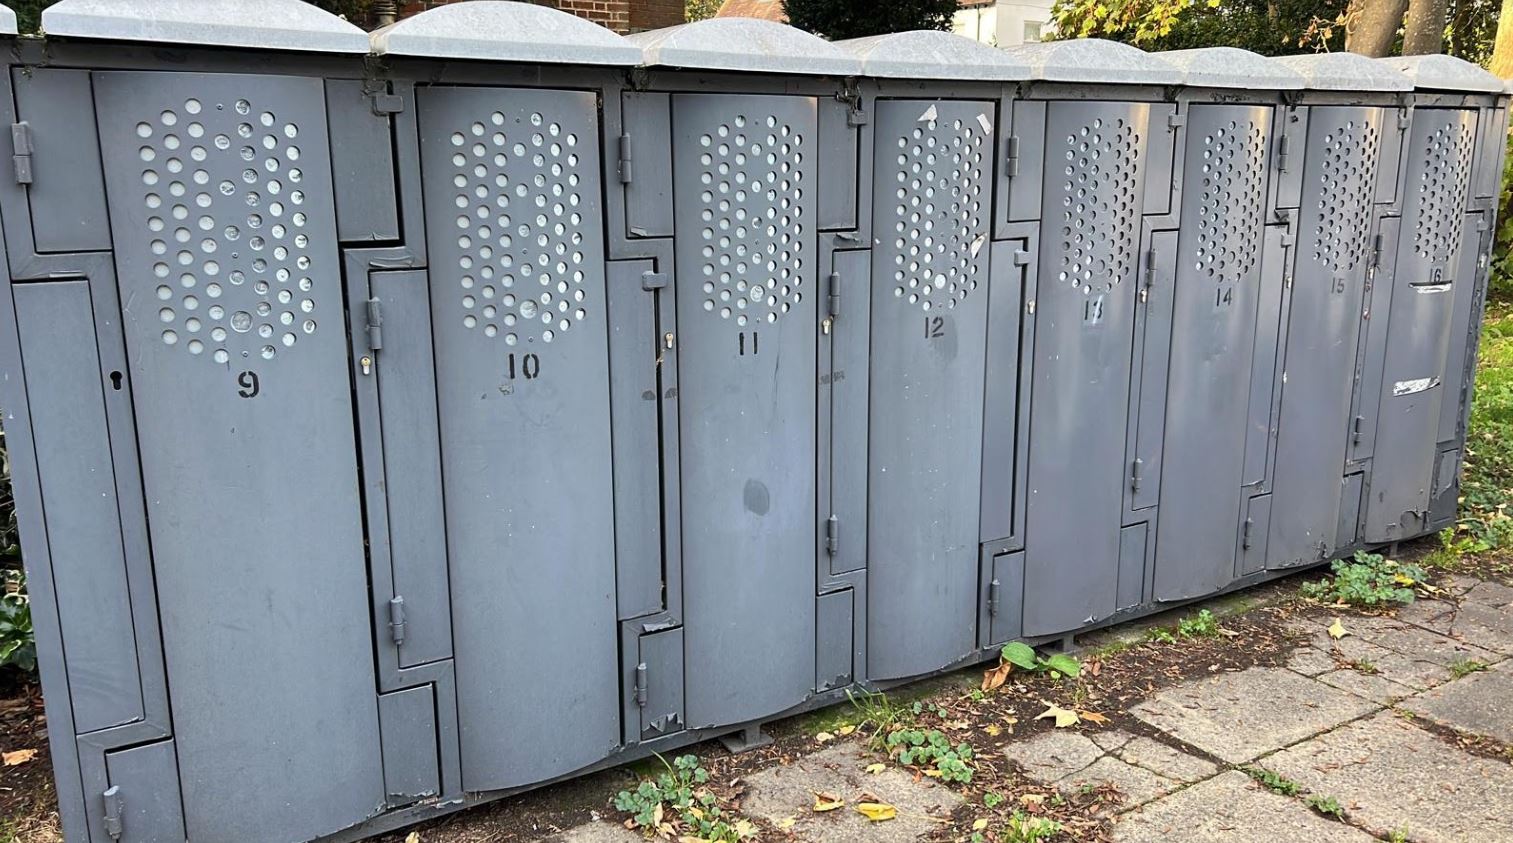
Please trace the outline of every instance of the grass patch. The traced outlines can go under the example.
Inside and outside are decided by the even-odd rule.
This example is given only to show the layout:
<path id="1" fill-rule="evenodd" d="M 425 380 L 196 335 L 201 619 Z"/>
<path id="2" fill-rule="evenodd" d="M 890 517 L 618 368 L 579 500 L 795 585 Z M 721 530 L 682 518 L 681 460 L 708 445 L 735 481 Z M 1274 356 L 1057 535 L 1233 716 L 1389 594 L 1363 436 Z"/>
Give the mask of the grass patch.
<path id="1" fill-rule="evenodd" d="M 1452 662 L 1447 666 L 1453 677 L 1457 679 L 1462 678 L 1473 673 L 1484 671 L 1488 668 L 1487 664 L 1478 660 L 1469 658 L 1459 660 Z"/>
<path id="2" fill-rule="evenodd" d="M 1335 798 L 1315 794 L 1306 797 L 1305 803 L 1316 812 L 1323 816 L 1330 817 L 1337 820 L 1343 820 L 1343 808 Z"/>
<path id="3" fill-rule="evenodd" d="M 1271 791 L 1286 796 L 1296 796 L 1300 791 L 1300 787 L 1297 783 L 1278 774 L 1257 766 L 1249 766 L 1241 769 L 1253 779 Z"/>

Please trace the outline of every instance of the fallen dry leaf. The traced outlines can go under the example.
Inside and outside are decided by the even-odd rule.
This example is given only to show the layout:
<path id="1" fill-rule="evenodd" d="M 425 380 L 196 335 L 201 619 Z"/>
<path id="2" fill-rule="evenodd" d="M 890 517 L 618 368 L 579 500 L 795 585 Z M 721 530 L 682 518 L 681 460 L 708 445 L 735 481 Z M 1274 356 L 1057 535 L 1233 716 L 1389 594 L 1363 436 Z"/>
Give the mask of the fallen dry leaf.
<path id="1" fill-rule="evenodd" d="M 848 724 L 838 728 L 836 734 L 839 736 L 846 736 L 851 734 L 856 731 L 857 726 Z"/>
<path id="2" fill-rule="evenodd" d="M 1002 728 L 996 724 L 989 724 L 983 729 L 989 736 L 996 737 L 1000 735 L 1002 731 Z"/>
<path id="3" fill-rule="evenodd" d="M 1101 724 L 1106 724 L 1109 722 L 1108 718 L 1100 713 L 1091 711 L 1082 710 L 1077 712 L 1081 719 L 1085 721 Z"/>
<path id="4" fill-rule="evenodd" d="M 828 732 L 823 731 L 816 734 L 814 737 L 815 742 L 822 744 L 834 740 L 834 735 Z"/>
<path id="5" fill-rule="evenodd" d="M 874 763 L 867 766 L 865 770 L 868 774 L 872 774 L 874 775 L 879 774 L 886 769 L 886 765 L 882 763 Z"/>
<path id="6" fill-rule="evenodd" d="M 1078 724 L 1080 720 L 1076 712 L 1062 708 L 1054 704 L 1047 702 L 1047 709 L 1034 719 L 1054 718 L 1054 728 L 1065 728 Z"/>
<path id="7" fill-rule="evenodd" d="M 792 829 L 796 823 L 797 819 L 796 817 L 791 816 L 789 817 L 780 818 L 775 824 L 778 829 L 786 831 Z"/>
<path id="8" fill-rule="evenodd" d="M 1329 635 L 1332 639 L 1339 640 L 1347 635 L 1351 634 L 1344 626 L 1340 618 L 1336 617 L 1331 625 L 1327 630 Z"/>
<path id="9" fill-rule="evenodd" d="M 987 826 L 989 821 L 985 818 L 980 818 L 975 820 L 972 826 L 972 831 L 983 831 Z"/>
<path id="10" fill-rule="evenodd" d="M 418 832 L 411 831 L 406 837 L 404 843 L 421 843 L 421 838 Z"/>
<path id="11" fill-rule="evenodd" d="M 1006 661 L 1001 661 L 998 666 L 985 672 L 981 686 L 981 690 L 985 692 L 995 689 L 1003 685 L 1012 671 L 1013 665 Z"/>
<path id="12" fill-rule="evenodd" d="M 817 813 L 831 811 L 845 806 L 844 800 L 837 796 L 826 792 L 815 792 L 815 802 L 812 810 Z"/>
<path id="13" fill-rule="evenodd" d="M 872 802 L 861 802 L 856 807 L 857 811 L 867 817 L 868 821 L 877 822 L 889 820 L 896 818 L 897 814 L 896 808 L 892 804 Z"/>
<path id="14" fill-rule="evenodd" d="M 19 750 L 0 753 L 0 759 L 3 759 L 3 766 L 16 766 L 31 761 L 36 755 L 39 750 L 33 749 L 23 749 Z"/>

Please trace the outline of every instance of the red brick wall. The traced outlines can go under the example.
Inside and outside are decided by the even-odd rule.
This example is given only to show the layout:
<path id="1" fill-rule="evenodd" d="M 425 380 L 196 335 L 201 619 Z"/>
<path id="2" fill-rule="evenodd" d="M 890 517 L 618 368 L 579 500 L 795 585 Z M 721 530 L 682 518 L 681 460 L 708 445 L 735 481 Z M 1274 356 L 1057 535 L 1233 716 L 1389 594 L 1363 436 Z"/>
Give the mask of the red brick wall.
<path id="1" fill-rule="evenodd" d="M 535 0 L 542 5 L 553 6 L 622 33 L 663 27 L 682 23 L 684 19 L 684 0 Z M 433 7 L 464 0 L 402 0 L 401 17 L 407 17 Z"/>

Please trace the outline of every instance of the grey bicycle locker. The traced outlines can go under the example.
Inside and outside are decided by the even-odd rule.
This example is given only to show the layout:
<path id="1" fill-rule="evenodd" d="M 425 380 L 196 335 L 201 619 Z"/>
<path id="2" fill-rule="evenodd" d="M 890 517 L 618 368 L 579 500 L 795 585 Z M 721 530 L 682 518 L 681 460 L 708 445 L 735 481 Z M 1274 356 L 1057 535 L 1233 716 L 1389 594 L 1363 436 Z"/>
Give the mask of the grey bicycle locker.
<path id="1" fill-rule="evenodd" d="M 1461 290 L 1475 285 L 1476 260 L 1465 261 L 1462 254 L 1481 255 L 1486 213 L 1474 196 L 1473 179 L 1478 149 L 1486 147 L 1482 133 L 1491 128 L 1481 114 L 1491 113 L 1492 95 L 1501 91 L 1501 81 L 1477 67 L 1445 56 L 1383 60 L 1386 65 L 1407 72 L 1418 90 L 1406 145 L 1400 195 L 1402 219 L 1390 284 L 1390 307 L 1369 492 L 1363 536 L 1367 542 L 1391 541 L 1429 531 L 1431 497 L 1441 456 L 1438 449 L 1443 403 L 1460 401 L 1451 391 L 1459 378 L 1448 376 L 1463 366 L 1448 359 L 1456 301 L 1471 301 Z M 1459 95 L 1433 93 L 1434 89 L 1457 91 Z"/>
<path id="2" fill-rule="evenodd" d="M 1012 294 L 989 288 L 1014 267 L 991 267 L 994 188 L 1003 143 L 999 132 L 1003 82 L 1028 78 L 1028 66 L 959 36 L 917 32 L 845 41 L 839 45 L 863 59 L 863 75 L 876 91 L 870 123 L 872 267 L 870 285 L 867 528 L 869 599 L 867 610 L 868 679 L 885 680 L 917 675 L 969 657 L 979 645 L 977 608 L 982 588 L 978 544 L 990 297 Z M 844 312 L 836 322 L 837 333 L 852 329 Z"/>
<path id="3" fill-rule="evenodd" d="M 1016 102 L 1016 131 L 1020 150 L 1037 149 L 1027 166 L 1041 167 L 1039 196 L 1012 197 L 1009 204 L 1038 202 L 1040 225 L 1037 292 L 1031 304 L 1034 317 L 1030 395 L 1023 631 L 1026 636 L 1056 634 L 1111 616 L 1116 609 L 1126 482 L 1126 439 L 1136 307 L 1139 302 L 1141 223 L 1147 209 L 1147 177 L 1158 187 L 1166 181 L 1171 144 L 1165 142 L 1167 161 L 1161 162 L 1153 135 L 1168 136 L 1171 106 L 1129 98 L 1131 89 L 1103 80 L 1114 79 L 1155 86 L 1180 80 L 1181 73 L 1170 65 L 1121 45 L 1090 41 L 1039 45 L 1010 52 L 1037 68 L 1039 80 L 1100 84 L 1097 98 L 1051 98 L 1042 103 Z"/>
<path id="4" fill-rule="evenodd" d="M 1404 90 L 1410 83 L 1401 75 L 1348 54 L 1278 59 L 1307 78 L 1306 89 L 1320 100 L 1306 107 L 1306 133 L 1297 141 L 1302 162 L 1296 252 L 1282 368 L 1275 471 L 1268 541 L 1268 567 L 1287 567 L 1324 561 L 1334 548 L 1345 486 L 1342 482 L 1348 440 L 1350 405 L 1365 286 L 1368 278 L 1379 165 L 1394 167 L 1400 136 L 1395 110 L 1389 123 L 1390 92 Z M 1346 98 L 1324 94 L 1324 89 L 1366 92 Z"/>
<path id="5" fill-rule="evenodd" d="M 813 691 L 816 679 L 818 314 L 821 297 L 818 245 L 821 167 L 816 96 L 761 92 L 734 80 L 680 91 L 677 73 L 658 84 L 669 88 L 676 318 L 679 477 L 684 609 L 684 681 L 687 724 L 694 728 L 756 720 L 798 705 Z M 852 72 L 857 64 L 834 47 L 799 31 L 758 21 L 710 20 L 631 37 L 645 49 L 648 65 L 710 70 L 783 70 L 804 75 Z M 766 40 L 759 56 L 752 39 Z M 771 611 L 784 606 L 780 621 Z"/>
<path id="6" fill-rule="evenodd" d="M 1245 514 L 1247 440 L 1253 438 L 1252 372 L 1270 364 L 1258 325 L 1280 294 L 1284 267 L 1265 250 L 1266 225 L 1273 220 L 1277 91 L 1302 88 L 1303 78 L 1254 54 L 1226 47 L 1158 54 L 1162 58 L 1186 69 L 1189 94 L 1182 97 L 1185 141 L 1180 157 L 1180 202 L 1162 452 L 1152 598 L 1159 601 L 1187 599 L 1220 590 L 1235 579 L 1240 526 Z"/>

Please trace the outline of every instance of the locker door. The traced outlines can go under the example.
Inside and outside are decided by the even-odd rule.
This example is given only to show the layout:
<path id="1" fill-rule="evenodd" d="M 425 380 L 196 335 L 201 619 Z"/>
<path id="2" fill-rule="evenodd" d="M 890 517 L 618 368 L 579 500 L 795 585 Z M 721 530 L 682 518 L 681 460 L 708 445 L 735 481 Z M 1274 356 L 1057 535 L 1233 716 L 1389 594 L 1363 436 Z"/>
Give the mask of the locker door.
<path id="1" fill-rule="evenodd" d="M 1298 244 L 1284 361 L 1268 554 L 1270 568 L 1286 567 L 1327 560 L 1337 530 L 1353 377 L 1370 238 L 1373 188 L 1382 138 L 1382 111 L 1376 107 L 1318 106 L 1310 112 L 1298 230 Z"/>
<path id="2" fill-rule="evenodd" d="M 349 372 L 321 83 L 310 78 L 122 72 L 96 74 L 95 89 L 137 427 L 188 838 L 198 840 L 237 840 L 253 827 L 266 839 L 307 840 L 359 822 L 384 802 Z"/>
<path id="3" fill-rule="evenodd" d="M 690 728 L 752 721 L 800 703 L 812 689 L 815 673 L 817 328 L 815 102 L 807 97 L 678 95 L 673 103 L 676 298 L 678 327 L 687 722 Z"/>
<path id="4" fill-rule="evenodd" d="M 904 100 L 878 103 L 872 229 L 877 233 L 873 261 L 868 543 L 869 547 L 868 679 L 889 679 L 917 675 L 947 665 L 971 653 L 976 645 L 979 513 L 991 195 L 993 106 L 987 102 Z"/>
<path id="5" fill-rule="evenodd" d="M 1126 483 L 1125 452 L 1133 320 L 1138 272 L 1137 248 L 1147 156 L 1149 105 L 1134 103 L 1054 102 L 1047 107 L 1039 276 L 1031 397 L 1026 537 L 1024 635 L 1031 636 L 1064 632 L 1111 614 L 1115 611 L 1123 494 Z"/>
<path id="6" fill-rule="evenodd" d="M 1196 105 L 1189 112 L 1175 280 L 1175 299 L 1168 380 L 1154 579 L 1155 600 L 1180 600 L 1217 591 L 1233 578 L 1243 479 L 1251 373 L 1261 280 L 1261 260 L 1272 109 L 1258 106 Z M 1280 265 L 1266 268 L 1281 273 Z"/>
<path id="7" fill-rule="evenodd" d="M 436 87 L 420 91 L 418 102 L 449 561 L 463 784 L 465 790 L 489 790 L 534 782 L 578 769 L 605 756 L 620 740 L 605 276 L 596 100 L 592 93 L 517 89 Z"/>
<path id="8" fill-rule="evenodd" d="M 1364 537 L 1367 542 L 1393 541 L 1426 531 L 1441 404 L 1447 390 L 1440 377 L 1445 366 L 1454 294 L 1455 275 L 1466 222 L 1478 219 L 1465 213 L 1470 187 L 1476 111 L 1459 109 L 1416 109 L 1410 134 L 1402 226 L 1393 282 L 1386 350 Z"/>

